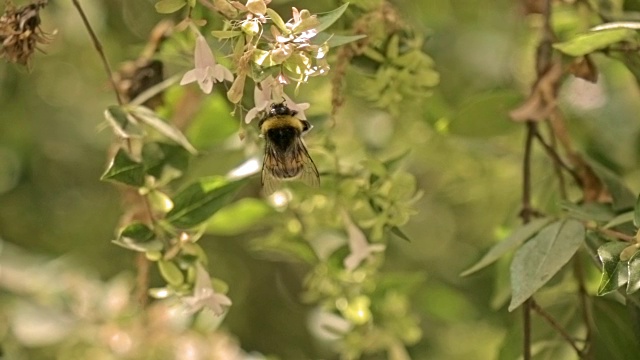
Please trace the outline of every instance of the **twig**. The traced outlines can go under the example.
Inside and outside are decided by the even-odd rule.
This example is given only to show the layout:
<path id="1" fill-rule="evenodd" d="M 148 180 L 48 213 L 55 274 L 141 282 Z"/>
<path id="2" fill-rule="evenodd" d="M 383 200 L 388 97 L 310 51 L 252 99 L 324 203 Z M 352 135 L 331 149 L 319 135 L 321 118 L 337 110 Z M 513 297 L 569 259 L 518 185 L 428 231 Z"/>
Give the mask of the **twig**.
<path id="1" fill-rule="evenodd" d="M 583 351 L 577 346 L 575 341 L 565 329 L 549 314 L 543 309 L 532 299 L 530 299 L 531 307 L 535 312 L 546 320 L 552 328 L 553 328 L 565 339 L 576 352 L 579 357 L 583 358 Z"/>
<path id="2" fill-rule="evenodd" d="M 566 184 L 564 176 L 562 172 L 564 164 L 564 169 L 569 171 L 571 173 L 570 169 L 567 169 L 566 165 L 559 156 L 557 152 L 557 140 L 554 133 L 552 128 L 548 120 L 545 122 L 547 126 L 549 134 L 550 142 L 548 145 L 545 141 L 539 131 L 536 134 L 538 139 L 541 143 L 547 152 L 554 160 L 553 165 L 555 174 L 558 179 L 558 183 L 561 197 L 563 200 L 567 200 L 567 193 Z"/>
<path id="3" fill-rule="evenodd" d="M 592 230 L 611 237 L 621 240 L 629 242 L 634 242 L 637 240 L 634 236 L 622 233 L 614 230 L 602 228 L 594 225 L 593 224 L 585 223 L 585 227 L 590 230 Z"/>
<path id="4" fill-rule="evenodd" d="M 116 83 L 111 68 L 107 59 L 104 53 L 102 45 L 97 37 L 90 24 L 78 0 L 72 0 L 72 2 L 78 11 L 88 32 L 99 55 L 101 59 L 108 76 L 110 82 L 114 91 L 119 105 L 123 105 L 124 103 L 117 89 Z"/>
<path id="5" fill-rule="evenodd" d="M 533 141 L 536 131 L 536 123 L 532 121 L 527 121 L 527 128 L 523 160 L 523 178 L 522 201 L 522 208 L 520 213 L 523 223 L 529 223 L 532 217 L 531 196 L 531 156 Z M 524 360 L 531 360 L 531 318 L 530 314 L 531 306 L 531 299 L 527 299 L 523 304 L 523 356 Z"/>
<path id="6" fill-rule="evenodd" d="M 582 352 L 585 357 L 588 355 L 591 342 L 593 323 L 592 315 L 590 310 L 589 297 L 586 289 L 583 266 L 581 257 L 576 255 L 573 262 L 574 268 L 574 275 L 578 283 L 578 289 L 581 306 L 581 311 L 585 327 L 586 327 L 586 335 Z"/>
<path id="7" fill-rule="evenodd" d="M 554 146 L 547 143 L 542 137 L 539 132 L 535 132 L 535 136 L 538 141 L 543 147 L 547 153 L 552 159 L 555 165 L 563 169 L 569 173 L 577 184 L 580 185 L 582 182 L 577 173 L 562 160 L 556 150 Z M 555 136 L 552 134 L 552 139 Z"/>

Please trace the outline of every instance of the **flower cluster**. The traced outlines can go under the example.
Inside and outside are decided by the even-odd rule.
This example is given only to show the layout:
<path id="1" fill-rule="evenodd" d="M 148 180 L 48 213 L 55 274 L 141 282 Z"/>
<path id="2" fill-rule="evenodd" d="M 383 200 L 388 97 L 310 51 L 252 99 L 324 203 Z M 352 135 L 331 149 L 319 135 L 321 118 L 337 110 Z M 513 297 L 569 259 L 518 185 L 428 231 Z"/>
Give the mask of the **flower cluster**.
<path id="1" fill-rule="evenodd" d="M 40 29 L 41 21 L 39 11 L 47 4 L 47 0 L 39 0 L 31 4 L 16 8 L 10 2 L 0 18 L 0 57 L 3 57 L 10 62 L 28 66 L 33 53 L 37 48 L 38 44 L 48 44 L 51 37 Z"/>

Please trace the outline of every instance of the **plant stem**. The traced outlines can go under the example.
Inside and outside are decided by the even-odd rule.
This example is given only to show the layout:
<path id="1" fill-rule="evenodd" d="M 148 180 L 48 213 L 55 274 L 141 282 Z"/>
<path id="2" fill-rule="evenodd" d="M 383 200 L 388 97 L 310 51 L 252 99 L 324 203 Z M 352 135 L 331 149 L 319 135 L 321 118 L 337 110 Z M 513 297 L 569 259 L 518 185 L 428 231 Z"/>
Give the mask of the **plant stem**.
<path id="1" fill-rule="evenodd" d="M 531 156 L 533 141 L 536 131 L 536 123 L 528 120 L 526 133 L 525 146 L 523 160 L 523 178 L 522 201 L 522 207 L 520 215 L 524 224 L 530 222 L 532 214 L 531 199 Z M 531 299 L 527 299 L 523 304 L 523 356 L 524 360 L 531 360 L 531 318 L 530 314 L 531 306 Z"/>
<path id="2" fill-rule="evenodd" d="M 72 0 L 72 2 L 78 11 L 88 32 L 99 55 L 102 61 L 104 67 L 107 74 L 112 87 L 114 91 L 119 105 L 123 105 L 124 103 L 117 89 L 116 83 L 111 68 L 107 59 L 104 53 L 103 48 L 101 43 L 97 37 L 84 12 L 78 0 Z"/>
<path id="3" fill-rule="evenodd" d="M 531 307 L 535 312 L 546 320 L 552 328 L 553 328 L 566 340 L 581 358 L 583 357 L 583 351 L 578 348 L 574 340 L 564 328 L 549 314 L 536 303 L 533 299 L 529 299 L 531 303 Z"/>

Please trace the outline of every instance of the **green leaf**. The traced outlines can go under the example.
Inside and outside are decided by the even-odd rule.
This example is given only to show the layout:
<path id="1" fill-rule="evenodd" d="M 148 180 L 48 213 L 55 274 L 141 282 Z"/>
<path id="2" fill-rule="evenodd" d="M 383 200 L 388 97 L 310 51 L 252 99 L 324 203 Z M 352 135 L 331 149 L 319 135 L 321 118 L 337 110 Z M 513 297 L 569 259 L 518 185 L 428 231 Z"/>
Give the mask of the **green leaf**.
<path id="1" fill-rule="evenodd" d="M 155 238 L 155 233 L 148 227 L 144 224 L 136 222 L 125 227 L 121 230 L 117 239 L 113 241 L 113 243 L 131 250 L 142 252 L 157 252 L 163 250 L 163 243 Z"/>
<path id="2" fill-rule="evenodd" d="M 636 196 L 623 182 L 615 173 L 601 165 L 591 160 L 589 164 L 598 177 L 601 179 L 613 198 L 613 202 L 612 206 L 615 212 L 632 209 L 636 202 Z"/>
<path id="3" fill-rule="evenodd" d="M 609 242 L 598 248 L 597 252 L 602 264 L 602 274 L 597 294 L 601 296 L 616 290 L 627 282 L 628 278 L 628 274 L 627 263 L 620 261 L 620 254 L 629 244 L 625 242 L 615 241 L 613 242 Z"/>
<path id="4" fill-rule="evenodd" d="M 162 178 L 170 169 L 178 174 L 174 175 L 180 175 L 187 169 L 189 162 L 190 155 L 183 147 L 176 145 L 158 142 L 146 143 L 142 150 L 143 163 L 145 164 L 146 173 L 153 176 L 157 179 Z"/>
<path id="5" fill-rule="evenodd" d="M 616 301 L 611 301 L 605 298 L 595 298 L 592 300 L 593 318 L 593 322 L 598 330 L 594 332 L 593 344 L 588 358 L 597 359 L 636 360 L 640 351 L 640 343 L 635 335 L 635 331 L 628 307 L 634 305 L 623 305 Z"/>
<path id="6" fill-rule="evenodd" d="M 636 252 L 628 261 L 628 279 L 627 286 L 626 290 L 627 294 L 631 294 L 637 291 L 640 287 L 640 252 Z"/>
<path id="7" fill-rule="evenodd" d="M 623 29 L 640 30 L 640 22 L 628 21 L 622 21 L 618 22 L 614 22 L 604 23 L 596 26 L 590 29 L 590 31 L 599 31 L 617 29 Z"/>
<path id="8" fill-rule="evenodd" d="M 175 226 L 181 228 L 191 228 L 205 221 L 224 206 L 229 203 L 236 191 L 245 183 L 245 179 L 241 179 L 236 181 L 230 182 L 222 177 L 209 177 L 201 180 L 187 187 L 176 195 L 173 200 L 174 206 L 172 210 L 166 215 L 166 220 Z"/>
<path id="9" fill-rule="evenodd" d="M 212 36 L 213 36 L 219 39 L 227 39 L 236 37 L 242 34 L 244 32 L 237 30 L 228 30 L 224 31 L 211 31 Z"/>
<path id="10" fill-rule="evenodd" d="M 616 29 L 598 31 L 594 31 L 579 35 L 567 41 L 554 44 L 553 47 L 566 54 L 574 57 L 583 56 L 607 47 L 618 42 L 633 38 L 637 33 L 633 30 L 622 28 Z"/>
<path id="11" fill-rule="evenodd" d="M 112 129 L 115 135 L 119 137 L 124 139 L 141 136 L 142 132 L 136 124 L 129 116 L 121 107 L 117 106 L 109 106 L 104 113 L 105 119 Z"/>
<path id="12" fill-rule="evenodd" d="M 263 201 L 255 198 L 245 198 L 224 207 L 214 214 L 207 223 L 206 232 L 219 235 L 237 235 L 247 230 L 264 218 L 272 212 L 272 208 Z"/>
<path id="13" fill-rule="evenodd" d="M 292 238 L 276 236 L 267 236 L 269 237 L 255 239 L 250 244 L 250 249 L 257 252 L 262 257 L 279 261 L 291 261 L 293 258 L 309 264 L 315 264 L 318 260 L 316 253 L 308 242 L 299 238 Z"/>
<path id="14" fill-rule="evenodd" d="M 631 212 L 626 212 L 619 215 L 612 219 L 606 224 L 602 227 L 607 228 L 611 228 L 628 223 L 630 223 L 635 220 L 634 219 L 634 212 L 629 211 Z"/>
<path id="15" fill-rule="evenodd" d="M 122 183 L 136 187 L 140 187 L 144 185 L 145 181 L 144 180 L 145 173 L 143 164 L 135 161 L 130 158 L 125 150 L 119 149 L 109 165 L 105 173 L 101 176 L 101 180 L 105 180 Z"/>
<path id="16" fill-rule="evenodd" d="M 408 242 L 411 242 L 411 240 L 399 227 L 395 226 L 394 226 L 390 228 L 391 233 Z"/>
<path id="17" fill-rule="evenodd" d="M 155 3 L 155 8 L 158 13 L 164 14 L 168 14 L 173 13 L 179 10 L 187 4 L 187 0 L 162 0 Z"/>
<path id="18" fill-rule="evenodd" d="M 311 39 L 311 43 L 315 45 L 321 45 L 325 43 L 331 48 L 347 44 L 353 42 L 357 41 L 366 37 L 366 35 L 339 35 L 323 33 L 318 33 L 315 37 Z"/>
<path id="19" fill-rule="evenodd" d="M 287 28 L 285 22 L 277 12 L 270 8 L 267 8 L 266 13 L 271 19 L 274 24 L 284 33 L 286 34 L 290 32 Z"/>
<path id="20" fill-rule="evenodd" d="M 507 253 L 515 249 L 538 232 L 552 220 L 549 218 L 544 218 L 542 219 L 536 219 L 515 229 L 510 236 L 496 244 L 475 264 L 460 274 L 462 276 L 467 276 L 493 263 Z"/>
<path id="21" fill-rule="evenodd" d="M 160 118 L 155 112 L 150 109 L 143 106 L 136 106 L 131 109 L 131 114 L 138 119 L 156 130 L 168 138 L 174 141 L 183 147 L 192 154 L 197 154 L 198 152 L 191 144 L 181 131 Z"/>
<path id="22" fill-rule="evenodd" d="M 552 223 L 544 228 L 535 236 L 523 245 L 515 254 L 511 266 L 511 275 L 512 297 L 508 310 L 513 311 L 551 279 L 573 256 L 585 239 L 585 228 L 579 221 L 569 219 Z"/>
<path id="23" fill-rule="evenodd" d="M 639 195 L 636 201 L 633 214 L 633 221 L 634 225 L 636 228 L 640 228 L 640 195 Z"/>
<path id="24" fill-rule="evenodd" d="M 157 263 L 160 272 L 163 278 L 171 285 L 175 287 L 183 284 L 185 279 L 184 275 L 177 265 L 174 262 L 161 260 Z"/>
<path id="25" fill-rule="evenodd" d="M 331 11 L 326 13 L 322 16 L 318 17 L 320 24 L 315 27 L 316 31 L 319 33 L 325 30 L 338 20 L 343 14 L 346 10 L 349 4 L 348 2 L 341 6 Z"/>
<path id="26" fill-rule="evenodd" d="M 567 212 L 570 217 L 578 220 L 591 221 L 606 222 L 611 220 L 614 215 L 608 205 L 597 203 L 588 203 L 579 205 L 566 201 L 561 203 L 562 209 Z"/>

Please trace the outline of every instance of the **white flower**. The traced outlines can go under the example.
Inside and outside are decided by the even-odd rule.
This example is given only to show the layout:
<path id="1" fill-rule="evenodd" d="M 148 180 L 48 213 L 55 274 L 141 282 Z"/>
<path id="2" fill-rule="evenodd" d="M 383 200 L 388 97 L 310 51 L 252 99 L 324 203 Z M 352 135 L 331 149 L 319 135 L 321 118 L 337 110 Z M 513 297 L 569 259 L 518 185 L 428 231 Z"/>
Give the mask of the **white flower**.
<path id="1" fill-rule="evenodd" d="M 271 75 L 260 82 L 260 86 L 256 85 L 254 89 L 254 107 L 248 111 L 245 117 L 245 123 L 250 123 L 261 111 L 265 111 L 272 102 L 272 94 L 273 86 L 277 84 L 275 80 Z"/>
<path id="2" fill-rule="evenodd" d="M 296 103 L 288 96 L 284 93 L 282 95 L 286 103 L 287 107 L 297 112 L 296 117 L 303 120 L 306 120 L 306 116 L 304 112 L 306 110 L 310 107 L 310 103 Z"/>
<path id="3" fill-rule="evenodd" d="M 212 52 L 205 39 L 203 36 L 198 36 L 196 40 L 194 59 L 195 64 L 195 68 L 186 72 L 181 80 L 180 85 L 188 84 L 197 81 L 202 91 L 207 94 L 211 93 L 213 87 L 213 83 L 217 82 L 221 82 L 224 80 L 233 81 L 233 76 L 229 69 L 221 65 L 217 64 Z"/>
<path id="4" fill-rule="evenodd" d="M 385 244 L 369 244 L 363 232 L 352 221 L 346 211 L 343 215 L 343 221 L 347 229 L 348 235 L 348 242 L 350 253 L 344 260 L 344 266 L 348 271 L 352 271 L 358 267 L 362 261 L 370 257 L 373 252 L 380 252 L 385 250 Z"/>
<path id="5" fill-rule="evenodd" d="M 271 104 L 284 101 L 289 108 L 297 112 L 296 117 L 303 120 L 307 120 L 304 111 L 310 107 L 310 103 L 295 103 L 289 96 L 285 94 L 282 88 L 282 84 L 276 81 L 271 75 L 260 82 L 260 86 L 256 85 L 254 92 L 254 107 L 248 111 L 245 117 L 245 123 L 249 123 L 261 113 L 261 112 L 268 111 Z"/>
<path id="6" fill-rule="evenodd" d="M 198 264 L 193 296 L 183 297 L 182 300 L 188 313 L 194 313 L 204 308 L 207 308 L 213 311 L 218 316 L 224 314 L 225 308 L 232 305 L 231 301 L 225 294 L 216 293 L 211 286 L 211 280 L 209 275 L 202 265 Z"/>

